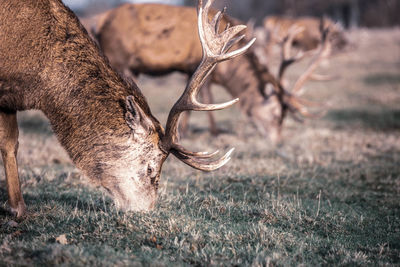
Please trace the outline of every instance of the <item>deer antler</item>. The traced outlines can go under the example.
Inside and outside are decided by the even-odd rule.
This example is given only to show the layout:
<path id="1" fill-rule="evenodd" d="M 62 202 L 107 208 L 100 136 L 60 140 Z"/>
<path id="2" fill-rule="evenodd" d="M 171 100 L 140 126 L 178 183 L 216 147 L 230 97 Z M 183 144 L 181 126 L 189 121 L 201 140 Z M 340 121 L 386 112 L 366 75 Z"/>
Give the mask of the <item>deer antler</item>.
<path id="1" fill-rule="evenodd" d="M 297 94 L 303 87 L 305 83 L 306 82 L 311 78 L 312 78 L 313 73 L 320 64 L 325 59 L 330 55 L 332 48 L 332 46 L 329 40 L 330 32 L 330 27 L 324 28 L 324 23 L 322 20 L 321 25 L 321 32 L 322 36 L 321 43 L 318 53 L 314 56 L 314 58 L 309 66 L 296 82 L 292 90 L 292 93 Z"/>
<path id="2" fill-rule="evenodd" d="M 224 109 L 236 103 L 239 99 L 220 104 L 204 104 L 199 102 L 196 98 L 198 91 L 204 83 L 206 78 L 212 71 L 218 63 L 242 55 L 254 43 L 255 39 L 252 40 L 243 47 L 237 50 L 230 52 L 226 52 L 232 47 L 245 37 L 244 36 L 234 37 L 247 27 L 243 25 L 236 26 L 229 28 L 228 26 L 223 32 L 219 33 L 220 22 L 225 10 L 218 12 L 210 23 L 208 17 L 209 10 L 214 0 L 208 0 L 203 9 L 203 1 L 199 0 L 198 5 L 198 29 L 203 52 L 203 56 L 199 66 L 191 78 L 184 92 L 170 111 L 167 122 L 165 135 L 162 141 L 163 150 L 168 153 L 170 152 L 183 162 L 197 169 L 205 171 L 211 171 L 220 168 L 230 160 L 230 156 L 234 149 L 229 150 L 223 157 L 217 160 L 210 159 L 218 153 L 218 151 L 213 153 L 201 152 L 191 152 L 185 149 L 177 143 L 178 135 L 178 123 L 180 115 L 183 111 L 189 110 L 202 111 L 210 111 Z"/>
<path id="3" fill-rule="evenodd" d="M 296 95 L 299 95 L 300 91 L 308 80 L 313 78 L 313 73 L 323 60 L 329 56 L 331 52 L 331 44 L 329 40 L 330 32 L 331 32 L 329 27 L 325 27 L 324 19 L 322 19 L 320 29 L 322 37 L 320 46 L 316 51 L 300 52 L 291 58 L 291 49 L 295 36 L 302 32 L 304 29 L 296 25 L 292 26 L 284 40 L 282 46 L 282 62 L 279 69 L 278 78 L 279 84 L 281 85 L 281 89 L 284 93 L 284 98 L 289 110 L 293 113 L 298 113 L 305 117 L 314 117 L 307 109 L 308 104 L 304 101 L 300 100 Z M 285 70 L 292 64 L 301 60 L 311 54 L 315 54 L 315 55 L 310 64 L 303 74 L 298 79 L 295 83 L 291 91 L 289 92 L 283 88 L 282 81 Z"/>
<path id="4" fill-rule="evenodd" d="M 281 52 L 282 61 L 279 69 L 278 78 L 281 83 L 284 73 L 289 66 L 297 61 L 299 61 L 304 58 L 306 54 L 304 52 L 300 52 L 296 55 L 292 57 L 291 54 L 291 50 L 294 39 L 298 34 L 302 33 L 305 29 L 304 27 L 300 27 L 296 25 L 293 25 L 289 30 L 287 36 L 285 36 L 282 42 L 282 54 Z"/>

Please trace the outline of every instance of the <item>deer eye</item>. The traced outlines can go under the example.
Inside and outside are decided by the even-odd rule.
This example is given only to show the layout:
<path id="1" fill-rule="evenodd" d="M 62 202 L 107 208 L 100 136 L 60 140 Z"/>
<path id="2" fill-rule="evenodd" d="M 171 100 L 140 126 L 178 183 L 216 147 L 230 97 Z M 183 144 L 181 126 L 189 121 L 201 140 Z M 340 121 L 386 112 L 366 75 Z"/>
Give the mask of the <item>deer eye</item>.
<path id="1" fill-rule="evenodd" d="M 150 176 L 154 171 L 152 167 L 150 166 L 148 166 L 147 171 L 147 175 Z"/>

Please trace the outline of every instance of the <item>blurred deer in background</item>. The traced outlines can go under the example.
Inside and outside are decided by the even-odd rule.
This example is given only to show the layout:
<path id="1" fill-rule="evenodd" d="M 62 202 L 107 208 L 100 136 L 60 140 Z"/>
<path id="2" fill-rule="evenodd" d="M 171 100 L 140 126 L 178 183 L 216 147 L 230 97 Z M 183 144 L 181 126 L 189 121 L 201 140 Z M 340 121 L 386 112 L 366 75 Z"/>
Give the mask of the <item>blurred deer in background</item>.
<path id="1" fill-rule="evenodd" d="M 219 31 L 221 12 L 217 13 L 213 20 L 209 22 L 208 13 L 213 0 L 206 1 L 205 8 L 202 0 L 198 3 L 198 28 L 203 52 L 203 56 L 186 87 L 185 91 L 170 111 L 165 131 L 157 120 L 152 114 L 144 97 L 136 85 L 127 83 L 110 67 L 95 43 L 90 38 L 77 18 L 60 0 L 3 1 L 0 7 L 0 147 L 5 168 L 10 207 L 13 213 L 20 217 L 25 213 L 25 205 L 21 192 L 18 174 L 16 157 L 18 144 L 18 129 L 15 112 L 22 110 L 39 109 L 47 116 L 59 141 L 69 154 L 76 166 L 94 183 L 103 186 L 111 195 L 120 208 L 128 210 L 147 210 L 152 208 L 156 201 L 161 168 L 168 155 L 172 153 L 180 160 L 196 169 L 207 171 L 218 169 L 229 161 L 232 150 L 219 159 L 214 159 L 216 153 L 189 152 L 177 143 L 178 120 L 181 113 L 187 110 L 208 111 L 226 108 L 237 102 L 237 99 L 223 104 L 203 104 L 197 101 L 196 97 L 198 90 L 218 63 L 242 55 L 255 40 L 232 52 L 227 51 L 241 39 L 236 37 L 246 26 L 227 27 L 223 32 Z"/>
<path id="2" fill-rule="evenodd" d="M 121 73 L 161 75 L 176 71 L 185 73 L 190 77 L 201 58 L 201 50 L 199 38 L 192 29 L 196 22 L 195 8 L 153 4 L 125 4 L 98 16 L 94 19 L 94 23 L 87 26 L 114 68 Z M 252 49 L 242 57 L 218 65 L 206 84 L 201 91 L 206 102 L 212 102 L 212 96 L 210 92 L 210 83 L 220 84 L 234 97 L 240 98 L 239 106 L 244 114 L 254 123 L 259 131 L 275 144 L 280 141 L 282 124 L 288 110 L 292 112 L 307 115 L 311 115 L 305 112 L 304 104 L 296 99 L 294 95 L 284 88 L 281 82 L 284 70 L 279 77 L 271 74 L 267 66 L 261 62 Z M 222 25 L 239 24 L 238 20 L 225 16 L 221 20 Z M 215 121 L 210 112 L 211 132 L 217 133 Z M 324 38 L 321 42 L 325 50 L 329 45 L 328 40 Z M 265 88 L 272 84 L 274 89 L 266 94 Z M 312 67 L 312 72 L 320 62 L 319 57 Z M 310 70 L 306 70 L 306 75 L 302 79 L 308 79 Z M 285 69 L 289 64 L 285 60 Z M 318 56 L 325 57 L 323 52 Z M 251 31 L 247 35 L 251 37 Z M 290 40 L 292 44 L 294 36 Z"/>
<path id="3" fill-rule="evenodd" d="M 297 116 L 298 113 L 304 117 L 314 117 L 307 109 L 308 104 L 310 102 L 300 99 L 299 97 L 303 92 L 304 86 L 307 81 L 311 79 L 318 80 L 323 80 L 327 77 L 314 74 L 315 71 L 324 59 L 328 58 L 332 50 L 332 45 L 329 39 L 331 33 L 329 23 L 326 27 L 324 21 L 321 21 L 320 27 L 321 37 L 321 42 L 317 49 L 306 52 L 298 52 L 294 55 L 292 55 L 292 48 L 295 38 L 304 31 L 304 28 L 294 25 L 288 30 L 288 33 L 281 42 L 281 61 L 276 78 L 271 83 L 275 92 L 279 97 L 286 98 L 288 99 L 282 101 L 288 103 L 284 112 L 289 111 L 294 118 L 299 121 L 303 119 Z M 314 56 L 313 57 L 308 66 L 303 73 L 293 84 L 291 90 L 288 90 L 283 79 L 288 67 L 294 63 L 298 62 L 311 55 Z"/>
<path id="4" fill-rule="evenodd" d="M 322 41 L 322 35 L 320 29 L 321 19 L 314 17 L 303 17 L 293 18 L 282 16 L 267 16 L 263 22 L 263 27 L 266 32 L 267 44 L 266 50 L 269 55 L 273 45 L 279 45 L 280 41 L 287 36 L 291 27 L 295 25 L 298 27 L 302 27 L 304 30 L 297 35 L 293 40 L 293 46 L 301 50 L 306 51 L 316 49 Z M 338 51 L 343 50 L 349 43 L 345 35 L 343 28 L 338 24 L 334 23 L 331 19 L 323 18 L 326 27 L 330 27 L 330 40 L 333 50 Z"/>

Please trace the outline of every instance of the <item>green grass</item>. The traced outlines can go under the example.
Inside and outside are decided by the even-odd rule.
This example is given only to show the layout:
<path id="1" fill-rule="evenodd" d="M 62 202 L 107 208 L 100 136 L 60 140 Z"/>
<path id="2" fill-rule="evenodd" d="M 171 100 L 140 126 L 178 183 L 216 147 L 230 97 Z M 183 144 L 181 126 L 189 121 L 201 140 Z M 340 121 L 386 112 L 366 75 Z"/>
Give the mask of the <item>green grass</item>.
<path id="1" fill-rule="evenodd" d="M 378 86 L 384 84 L 391 84 L 396 85 L 400 83 L 400 74 L 396 74 L 379 73 L 377 74 L 365 76 L 365 84 L 371 86 Z"/>
<path id="2" fill-rule="evenodd" d="M 294 265 L 316 266 L 321 265 L 400 265 L 400 136 L 398 106 L 400 84 L 395 78 L 389 82 L 371 82 L 365 87 L 365 77 L 383 66 L 398 64 L 400 57 L 384 56 L 373 39 L 390 40 L 398 31 L 377 32 L 353 54 L 335 58 L 329 67 L 343 73 L 343 78 L 327 83 L 310 84 L 306 97 L 329 102 L 328 116 L 301 124 L 288 120 L 284 130 L 285 145 L 274 150 L 235 109 L 217 113 L 217 119 L 227 132 L 213 139 L 206 130 L 207 120 L 205 114 L 195 114 L 191 119 L 191 127 L 196 130 L 183 142 L 186 146 L 201 149 L 237 147 L 232 161 L 219 171 L 207 174 L 188 168 L 171 156 L 164 165 L 158 205 L 154 211 L 147 213 L 126 213 L 116 210 L 112 202 L 100 189 L 89 186 L 72 164 L 51 133 L 48 123 L 39 112 L 20 113 L 19 120 L 21 133 L 18 159 L 25 200 L 28 206 L 29 216 L 16 224 L 7 211 L 4 173 L 0 174 L 0 265 L 58 265 L 77 266 L 100 265 L 137 266 L 184 265 L 251 265 L 255 266 Z M 165 121 L 169 108 L 183 87 L 184 77 L 174 75 L 157 80 L 140 79 L 139 84 L 148 97 L 156 116 Z M 371 63 L 371 69 L 353 69 L 360 58 Z M 170 89 L 161 99 L 157 90 L 160 84 Z M 377 47 L 375 52 L 362 57 L 372 47 Z M 399 47 L 395 39 L 392 43 L 392 50 Z M 61 235 L 66 235 L 66 242 L 58 241 Z M 227 95 L 221 95 L 217 100 L 226 99 Z"/>
<path id="3" fill-rule="evenodd" d="M 394 161 L 386 170 L 369 165 L 360 167 L 356 171 L 344 166 L 340 168 L 302 168 L 298 172 L 277 175 L 210 177 L 197 181 L 168 182 L 167 191 L 162 193 L 158 208 L 152 213 L 123 213 L 116 210 L 108 199 L 98 191 L 79 187 L 78 182 L 69 177 L 57 166 L 35 183 L 25 195 L 30 207 L 30 216 L 14 228 L 5 224 L 13 218 L 2 215 L 2 243 L 0 251 L 1 262 L 12 264 L 57 264 L 64 263 L 68 265 L 155 264 L 192 264 L 196 265 L 213 264 L 245 265 L 270 263 L 281 265 L 305 263 L 309 265 L 332 264 L 393 264 L 399 261 L 400 243 L 399 168 Z M 66 233 L 68 244 L 57 244 L 56 237 Z"/>
<path id="4" fill-rule="evenodd" d="M 381 131 L 400 130 L 400 109 L 390 110 L 392 109 L 385 108 L 378 110 L 374 110 L 370 109 L 366 109 L 334 110 L 330 110 L 325 118 L 329 120 L 333 120 L 337 122 L 337 126 L 347 127 L 350 125 L 356 126 L 361 124 L 363 128 L 368 128 L 372 129 L 376 131 Z"/>

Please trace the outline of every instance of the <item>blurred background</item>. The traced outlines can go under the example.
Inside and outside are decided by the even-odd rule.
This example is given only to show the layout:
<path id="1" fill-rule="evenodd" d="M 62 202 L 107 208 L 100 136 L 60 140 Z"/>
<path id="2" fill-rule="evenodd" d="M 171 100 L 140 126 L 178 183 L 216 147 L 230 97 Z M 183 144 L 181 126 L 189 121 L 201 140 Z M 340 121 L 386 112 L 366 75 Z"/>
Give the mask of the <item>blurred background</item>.
<path id="1" fill-rule="evenodd" d="M 244 21 L 254 18 L 258 24 L 267 15 L 278 15 L 299 16 L 310 15 L 317 16 L 326 15 L 341 23 L 345 28 L 362 27 L 391 27 L 400 25 L 400 0 L 266 0 L 220 0 L 216 2 L 216 7 L 229 6 L 229 14 Z M 137 3 L 158 3 L 193 6 L 198 2 L 194 0 L 64 0 L 64 2 L 80 16 L 92 15 L 126 2 Z"/>

